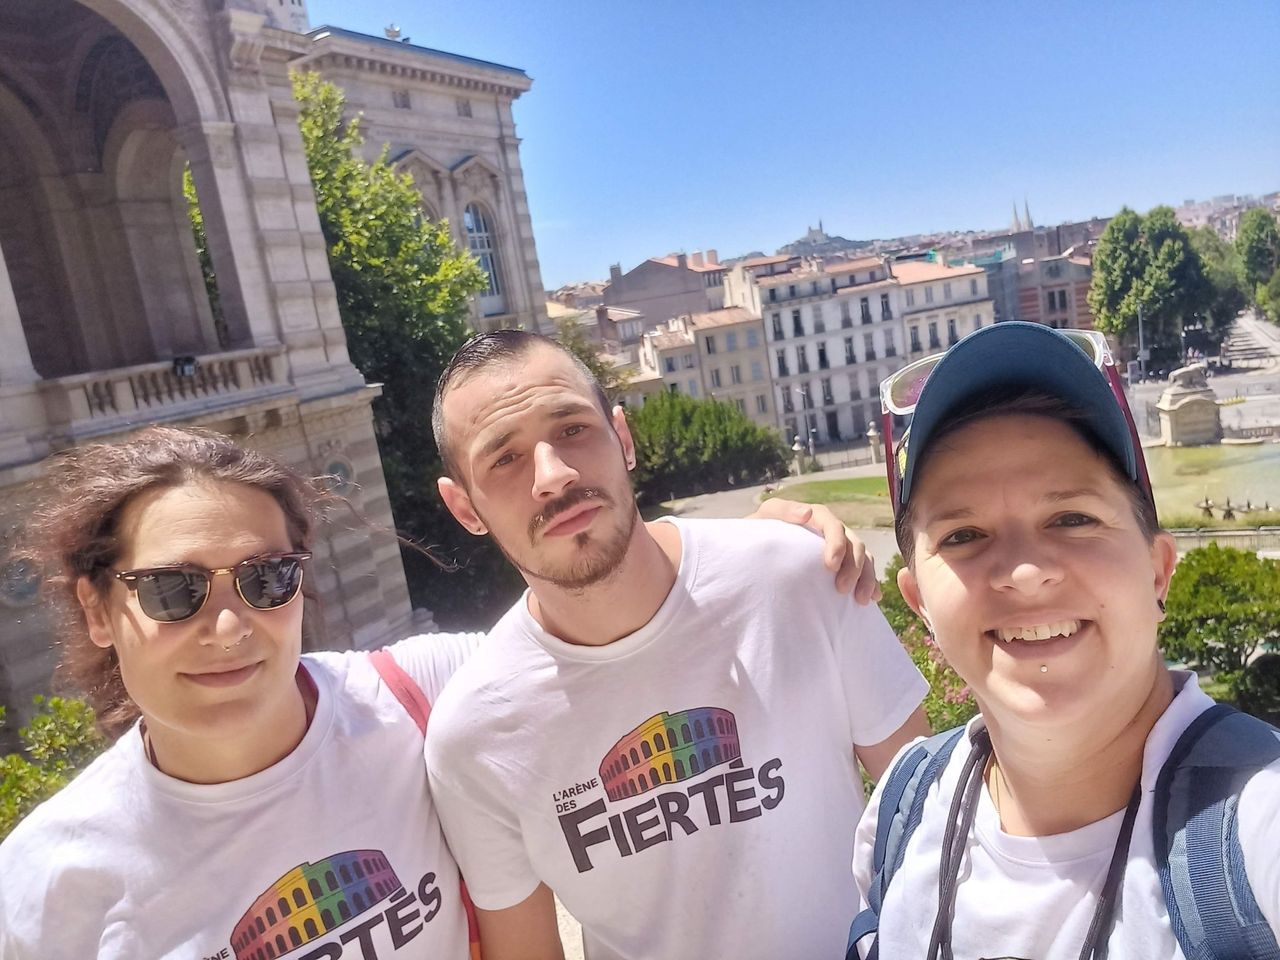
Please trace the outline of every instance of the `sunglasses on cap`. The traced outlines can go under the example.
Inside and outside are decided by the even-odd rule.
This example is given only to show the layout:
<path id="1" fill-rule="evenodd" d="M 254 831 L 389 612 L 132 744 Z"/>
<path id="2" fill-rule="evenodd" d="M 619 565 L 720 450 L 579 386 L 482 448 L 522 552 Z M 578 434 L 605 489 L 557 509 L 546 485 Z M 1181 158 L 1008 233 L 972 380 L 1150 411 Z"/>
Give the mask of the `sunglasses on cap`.
<path id="1" fill-rule="evenodd" d="M 942 352 L 916 360 L 881 381 L 882 432 L 890 495 L 895 516 L 899 513 L 901 484 L 906 471 L 910 428 L 905 431 L 895 451 L 893 443 L 893 417 L 913 415 L 928 378 L 947 354 Z M 1136 458 L 1137 481 L 1148 498 L 1155 502 L 1136 426 L 1124 392 L 1123 382 L 1104 334 L 1094 330 L 1056 329 L 1055 333 L 1071 342 L 1104 374 L 1113 396 L 1125 419 Z"/>
<path id="2" fill-rule="evenodd" d="M 237 593 L 244 603 L 257 610 L 273 610 L 286 606 L 299 595 L 303 579 L 303 562 L 311 558 L 310 552 L 257 555 L 228 568 L 207 569 L 191 564 L 172 565 L 110 572 L 136 594 L 141 611 L 152 620 L 164 623 L 182 622 L 193 617 L 204 607 L 210 593 L 212 577 L 225 574 L 232 575 Z"/>

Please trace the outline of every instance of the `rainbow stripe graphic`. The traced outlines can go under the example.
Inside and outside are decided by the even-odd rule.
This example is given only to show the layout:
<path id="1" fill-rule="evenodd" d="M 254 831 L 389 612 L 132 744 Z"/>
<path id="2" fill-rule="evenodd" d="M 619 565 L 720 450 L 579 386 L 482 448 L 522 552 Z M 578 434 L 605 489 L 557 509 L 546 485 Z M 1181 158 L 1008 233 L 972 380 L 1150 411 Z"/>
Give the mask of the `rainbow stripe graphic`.
<path id="1" fill-rule="evenodd" d="M 638 795 L 663 785 L 682 781 L 714 767 L 740 758 L 741 752 L 735 717 L 729 710 L 713 707 L 698 707 L 672 714 L 664 712 L 651 717 L 620 739 L 605 756 L 599 768 L 600 777 L 609 799 L 615 801 Z"/>
<path id="2" fill-rule="evenodd" d="M 302 946 L 364 912 L 401 888 L 400 882 L 380 850 L 353 850 L 337 853 L 313 864 L 303 863 L 284 874 L 256 899 L 234 928 L 230 941 L 237 960 L 272 960 Z"/>

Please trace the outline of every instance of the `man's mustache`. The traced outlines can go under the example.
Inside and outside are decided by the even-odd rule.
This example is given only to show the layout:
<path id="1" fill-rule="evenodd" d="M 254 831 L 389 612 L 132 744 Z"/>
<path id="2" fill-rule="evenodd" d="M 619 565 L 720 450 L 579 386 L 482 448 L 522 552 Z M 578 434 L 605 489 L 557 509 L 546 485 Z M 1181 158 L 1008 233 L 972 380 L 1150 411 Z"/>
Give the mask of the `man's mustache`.
<path id="1" fill-rule="evenodd" d="M 560 498 L 546 505 L 532 520 L 529 527 L 530 539 L 534 538 L 540 529 L 545 527 L 561 514 L 589 500 L 597 502 L 601 505 L 613 505 L 613 500 L 605 491 L 599 488 L 582 487 L 573 489 Z"/>

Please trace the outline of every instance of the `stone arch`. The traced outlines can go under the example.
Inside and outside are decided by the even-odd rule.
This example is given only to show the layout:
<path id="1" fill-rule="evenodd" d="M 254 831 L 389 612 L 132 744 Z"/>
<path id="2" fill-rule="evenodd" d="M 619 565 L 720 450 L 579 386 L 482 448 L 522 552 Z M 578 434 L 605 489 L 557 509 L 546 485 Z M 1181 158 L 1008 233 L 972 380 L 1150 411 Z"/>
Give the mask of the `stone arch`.
<path id="1" fill-rule="evenodd" d="M 481 199 L 477 198 L 467 202 L 463 208 L 462 225 L 468 248 L 489 278 L 489 285 L 476 296 L 481 316 L 497 316 L 507 313 L 507 269 L 505 261 L 502 231 L 493 206 Z"/>
<path id="2" fill-rule="evenodd" d="M 396 169 L 410 174 L 421 197 L 424 216 L 431 220 L 456 219 L 449 211 L 449 170 L 419 149 L 408 149 L 393 156 L 392 162 Z"/>
<path id="3" fill-rule="evenodd" d="M 51 208 L 75 205 L 79 194 L 73 181 L 62 179 L 63 159 L 55 128 L 31 112 L 31 100 L 18 97 L 9 86 L 0 83 L 0 128 L 13 132 L 13 136 L 0 137 L 0 244 L 33 366 L 42 377 L 58 376 L 82 368 L 85 358 L 84 345 L 77 336 L 68 336 L 58 318 L 70 316 L 74 310 L 66 278 L 65 253 L 50 215 Z"/>
<path id="4" fill-rule="evenodd" d="M 136 100 L 124 107 L 110 131 L 104 151 L 105 170 L 125 240 L 121 253 L 127 257 L 127 268 L 135 279 L 140 308 L 138 319 L 122 332 L 138 340 L 149 356 L 166 357 L 203 353 L 217 349 L 217 335 L 197 256 L 181 181 L 188 157 L 174 134 L 172 108 L 166 100 Z"/>
<path id="5" fill-rule="evenodd" d="M 502 289 L 500 298 L 487 297 L 483 294 L 477 299 L 480 315 L 488 317 L 515 312 L 523 307 L 525 296 L 520 285 L 523 281 L 521 251 L 517 229 L 506 188 L 506 179 L 493 163 L 480 155 L 471 155 L 455 163 L 451 170 L 460 209 L 464 215 L 464 222 L 460 240 L 471 246 L 465 224 L 465 211 L 473 203 L 488 211 L 493 226 L 494 246 L 498 261 L 497 273 Z"/>
<path id="6" fill-rule="evenodd" d="M 91 10 L 122 33 L 141 54 L 154 72 L 172 105 L 179 124 L 201 121 L 225 121 L 230 119 L 229 109 L 218 78 L 215 64 L 211 62 L 205 50 L 209 38 L 194 36 L 184 20 L 203 25 L 205 6 L 192 0 L 173 0 L 169 2 L 140 4 L 129 0 L 75 0 L 75 4 Z"/>
<path id="7" fill-rule="evenodd" d="M 227 117 L 225 98 L 210 78 L 198 34 L 209 28 L 204 5 L 193 0 L 151 5 L 119 0 L 11 0 L 0 12 L 12 73 L 26 69 L 32 82 L 20 84 L 21 101 L 12 81 L 0 85 L 0 117 L 19 134 L 18 150 L 27 150 L 23 204 L 0 202 L 0 243 L 18 249 L 9 271 L 36 371 L 49 378 L 140 363 L 207 348 L 212 327 L 207 295 L 192 281 L 199 273 L 189 226 L 183 232 L 177 133 L 182 123 L 194 128 Z M 36 71 L 41 63 L 53 63 L 53 70 Z"/>

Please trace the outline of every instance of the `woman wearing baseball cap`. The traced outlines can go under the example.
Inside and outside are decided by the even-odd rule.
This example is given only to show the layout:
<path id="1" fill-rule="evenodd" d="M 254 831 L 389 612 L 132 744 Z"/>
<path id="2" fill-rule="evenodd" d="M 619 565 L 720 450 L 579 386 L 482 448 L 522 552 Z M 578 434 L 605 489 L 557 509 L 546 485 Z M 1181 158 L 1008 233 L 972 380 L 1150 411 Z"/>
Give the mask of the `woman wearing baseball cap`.
<path id="1" fill-rule="evenodd" d="M 1101 334 L 1010 321 L 974 332 L 946 352 L 908 366 L 881 384 L 886 444 L 891 446 L 893 417 L 911 417 L 909 427 L 887 457 L 901 555 L 900 590 L 975 696 L 982 713 L 965 727 L 906 747 L 879 786 L 859 827 L 853 868 L 864 903 L 850 934 L 850 957 L 969 958 L 1184 957 L 1276 957 L 1280 915 L 1280 734 L 1262 722 L 1213 704 L 1191 672 L 1167 668 L 1156 644 L 1177 552 L 1172 537 L 1158 527 L 1152 491 L 1118 373 Z"/>

